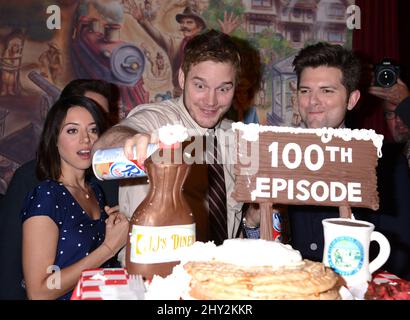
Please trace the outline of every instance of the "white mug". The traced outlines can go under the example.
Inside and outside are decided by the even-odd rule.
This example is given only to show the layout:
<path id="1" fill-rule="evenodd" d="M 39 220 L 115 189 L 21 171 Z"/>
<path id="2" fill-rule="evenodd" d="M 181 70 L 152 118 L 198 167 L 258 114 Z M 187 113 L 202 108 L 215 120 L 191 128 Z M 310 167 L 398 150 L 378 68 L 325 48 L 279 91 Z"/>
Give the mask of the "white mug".
<path id="1" fill-rule="evenodd" d="M 345 281 L 347 286 L 353 286 L 361 284 L 371 280 L 372 273 L 381 267 L 387 260 L 390 254 L 390 244 L 386 237 L 379 232 L 374 231 L 375 226 L 371 223 L 365 221 L 340 218 L 332 218 L 322 220 L 324 231 L 324 242 L 323 264 L 333 269 L 336 273 L 340 274 Z M 369 263 L 369 249 L 371 241 L 377 241 L 380 247 L 379 254 L 374 260 Z"/>

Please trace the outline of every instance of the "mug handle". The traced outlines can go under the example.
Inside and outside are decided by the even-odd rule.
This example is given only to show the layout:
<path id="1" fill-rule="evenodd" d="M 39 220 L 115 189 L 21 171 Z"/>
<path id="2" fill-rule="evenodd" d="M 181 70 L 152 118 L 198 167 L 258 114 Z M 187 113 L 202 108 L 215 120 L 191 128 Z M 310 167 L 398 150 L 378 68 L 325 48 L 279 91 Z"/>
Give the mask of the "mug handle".
<path id="1" fill-rule="evenodd" d="M 390 243 L 389 242 L 385 236 L 379 232 L 375 231 L 373 231 L 370 237 L 370 241 L 374 241 L 378 242 L 380 249 L 379 248 L 379 253 L 375 259 L 369 264 L 369 273 L 371 274 L 378 269 L 386 262 L 389 257 L 391 249 Z"/>

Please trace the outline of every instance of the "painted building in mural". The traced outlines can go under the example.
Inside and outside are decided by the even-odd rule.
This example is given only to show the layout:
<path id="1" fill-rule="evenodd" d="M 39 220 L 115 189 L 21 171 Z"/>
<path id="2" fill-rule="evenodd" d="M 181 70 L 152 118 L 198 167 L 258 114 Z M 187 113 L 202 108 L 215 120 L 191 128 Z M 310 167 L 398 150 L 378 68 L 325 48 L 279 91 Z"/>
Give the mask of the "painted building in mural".
<path id="1" fill-rule="evenodd" d="M 292 62 L 297 50 L 301 48 L 307 43 L 322 41 L 343 45 L 352 45 L 347 40 L 348 32 L 346 28 L 346 8 L 355 2 L 351 1 L 335 0 L 306 0 L 302 1 L 278 0 L 243 0 L 245 10 L 244 17 L 244 27 L 248 33 L 254 35 L 268 30 L 277 38 L 282 39 L 290 49 L 290 54 L 277 54 L 274 49 L 270 51 L 271 61 L 269 79 L 264 79 L 254 102 L 258 108 L 259 118 L 263 124 L 278 125 L 298 126 L 300 121 L 297 109 L 296 96 L 296 77 L 293 71 Z"/>
<path id="2" fill-rule="evenodd" d="M 323 0 L 319 1 L 315 0 L 294 1 L 286 0 L 244 0 L 243 3 L 245 8 L 244 21 L 245 30 L 250 33 L 257 33 L 269 29 L 282 35 L 289 43 L 293 48 L 302 48 L 305 42 L 314 40 L 321 41 L 328 41 L 333 43 L 344 44 L 346 40 L 346 20 L 345 13 L 348 6 L 353 3 L 352 1 L 330 0 Z"/>
<path id="3" fill-rule="evenodd" d="M 48 110 L 58 97 L 61 90 L 70 80 L 77 78 L 99 78 L 114 83 L 119 87 L 121 94 L 119 113 L 123 119 L 131 108 L 143 103 L 159 101 L 181 95 L 175 77 L 182 58 L 183 47 L 188 38 L 206 28 L 215 28 L 245 40 L 257 51 L 263 73 L 257 88 L 250 99 L 246 100 L 245 113 L 249 121 L 257 120 L 263 124 L 297 126 L 299 122 L 296 98 L 296 82 L 291 63 L 297 51 L 307 43 L 326 41 L 350 46 L 350 37 L 346 25 L 346 9 L 355 0 L 167 0 L 20 0 L 24 3 L 1 2 L 0 31 L 0 193 L 4 193 L 15 169 L 25 162 L 33 159 L 44 119 Z M 47 6 L 57 4 L 61 11 L 61 29 L 51 30 L 46 27 Z M 185 23 L 186 19 L 192 19 L 195 23 L 189 28 Z"/>

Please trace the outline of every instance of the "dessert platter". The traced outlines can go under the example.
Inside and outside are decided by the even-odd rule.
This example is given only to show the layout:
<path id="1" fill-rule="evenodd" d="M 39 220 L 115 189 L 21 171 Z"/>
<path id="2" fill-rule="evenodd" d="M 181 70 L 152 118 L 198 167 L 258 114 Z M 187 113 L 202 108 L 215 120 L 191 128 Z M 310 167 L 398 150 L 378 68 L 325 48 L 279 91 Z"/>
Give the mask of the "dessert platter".
<path id="1" fill-rule="evenodd" d="M 228 239 L 220 246 L 216 246 L 211 242 L 206 243 L 198 242 L 184 250 L 180 264 L 174 267 L 172 274 L 165 278 L 155 276 L 147 288 L 146 299 L 155 299 L 158 294 L 163 299 L 165 292 L 180 290 L 174 293 L 174 297 L 179 296 L 183 299 L 218 300 L 250 300 L 254 299 L 277 300 L 338 300 L 342 298 L 339 292 L 341 285 L 339 276 L 329 268 L 318 262 L 302 259 L 300 253 L 289 246 L 276 242 L 257 239 Z"/>
<path id="2" fill-rule="evenodd" d="M 353 288 L 344 286 L 340 276 L 321 263 L 303 259 L 298 251 L 278 242 L 255 239 L 231 239 L 225 241 L 223 245 L 217 246 L 212 242 L 196 242 L 190 247 L 185 248 L 181 253 L 181 263 L 174 267 L 172 272 L 168 277 L 154 276 L 152 281 L 138 282 L 138 277 L 127 273 L 124 268 L 110 269 L 85 270 L 73 294 L 73 300 L 197 300 L 365 300 L 410 300 L 410 282 L 386 272 L 376 273 L 372 281 Z"/>
<path id="3" fill-rule="evenodd" d="M 298 251 L 288 245 L 277 242 L 258 239 L 228 239 L 220 246 L 215 246 L 213 242 L 195 242 L 191 247 L 185 248 L 180 264 L 174 267 L 172 274 L 164 278 L 155 275 L 150 283 L 146 283 L 147 291 L 144 299 L 225 300 L 385 300 L 410 300 L 410 282 L 384 271 L 376 272 L 372 280 L 353 287 L 346 287 L 341 276 L 322 263 L 303 259 Z"/>

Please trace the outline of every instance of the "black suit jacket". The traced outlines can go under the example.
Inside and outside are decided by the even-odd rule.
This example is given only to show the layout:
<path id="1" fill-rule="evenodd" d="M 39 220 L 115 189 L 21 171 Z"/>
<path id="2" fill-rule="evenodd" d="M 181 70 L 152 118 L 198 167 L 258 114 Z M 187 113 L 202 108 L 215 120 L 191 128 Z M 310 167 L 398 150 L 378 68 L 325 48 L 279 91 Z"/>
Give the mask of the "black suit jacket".
<path id="1" fill-rule="evenodd" d="M 410 96 L 406 98 L 396 107 L 395 112 L 401 119 L 406 125 L 406 126 L 410 128 Z"/>
<path id="2" fill-rule="evenodd" d="M 369 221 L 375 225 L 375 230 L 384 234 L 389 240 L 391 247 L 390 257 L 382 268 L 405 279 L 410 281 L 410 174 L 406 159 L 402 153 L 402 145 L 385 143 L 382 149 L 383 157 L 379 160 L 377 169 L 378 189 L 380 201 L 380 206 L 377 211 L 361 208 L 352 208 L 353 213 L 357 219 Z M 323 256 L 324 238 L 323 232 L 322 219 L 338 217 L 338 207 L 302 206 L 289 206 L 288 210 L 291 230 L 291 246 L 300 251 L 303 257 L 312 260 L 321 261 Z M 371 260 L 377 256 L 378 246 L 372 243 L 370 250 Z"/>

